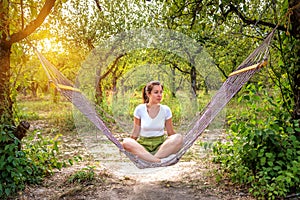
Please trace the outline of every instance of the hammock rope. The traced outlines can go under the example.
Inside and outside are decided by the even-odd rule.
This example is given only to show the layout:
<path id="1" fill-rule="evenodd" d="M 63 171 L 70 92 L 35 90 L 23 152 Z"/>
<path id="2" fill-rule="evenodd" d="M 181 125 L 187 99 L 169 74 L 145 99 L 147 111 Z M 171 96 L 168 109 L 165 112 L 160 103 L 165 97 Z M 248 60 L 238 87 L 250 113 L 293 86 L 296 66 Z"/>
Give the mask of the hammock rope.
<path id="1" fill-rule="evenodd" d="M 184 135 L 184 140 L 182 148 L 177 152 L 175 157 L 167 162 L 157 163 L 150 162 L 140 159 L 136 156 L 125 150 L 120 142 L 107 127 L 101 118 L 96 112 L 92 103 L 82 94 L 78 88 L 75 88 L 73 83 L 69 80 L 53 65 L 34 47 L 32 46 L 42 65 L 50 82 L 54 84 L 60 93 L 64 96 L 100 130 L 109 140 L 115 144 L 117 148 L 127 156 L 137 167 L 141 169 L 145 168 L 164 167 L 176 164 L 185 153 L 194 143 L 197 139 L 205 130 L 217 115 L 250 78 L 264 66 L 266 66 L 269 53 L 269 47 L 276 28 L 274 28 L 261 44 L 244 60 L 234 72 L 232 72 L 215 95 L 203 110 L 191 129 Z"/>

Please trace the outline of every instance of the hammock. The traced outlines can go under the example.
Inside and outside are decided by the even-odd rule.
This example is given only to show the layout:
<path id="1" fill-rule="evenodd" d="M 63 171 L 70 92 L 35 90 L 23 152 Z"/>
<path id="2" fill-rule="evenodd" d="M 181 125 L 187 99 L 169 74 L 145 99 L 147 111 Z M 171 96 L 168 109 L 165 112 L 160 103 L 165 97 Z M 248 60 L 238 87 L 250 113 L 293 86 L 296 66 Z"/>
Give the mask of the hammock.
<path id="1" fill-rule="evenodd" d="M 149 162 L 141 159 L 129 152 L 125 150 L 120 142 L 107 127 L 101 118 L 96 112 L 90 101 L 82 94 L 78 88 L 75 88 L 73 83 L 69 80 L 52 64 L 34 47 L 33 47 L 42 65 L 51 84 L 53 84 L 62 95 L 66 97 L 69 101 L 73 103 L 75 107 L 87 117 L 109 140 L 115 144 L 117 148 L 127 156 L 137 167 L 141 169 L 145 168 L 164 167 L 176 164 L 185 153 L 189 149 L 217 115 L 226 105 L 230 100 L 254 74 L 267 64 L 267 59 L 269 52 L 270 43 L 276 29 L 274 29 L 266 38 L 239 66 L 233 73 L 232 72 L 215 95 L 203 110 L 202 114 L 198 118 L 191 129 L 184 136 L 184 140 L 182 148 L 177 152 L 174 158 L 166 162 L 158 163 Z"/>

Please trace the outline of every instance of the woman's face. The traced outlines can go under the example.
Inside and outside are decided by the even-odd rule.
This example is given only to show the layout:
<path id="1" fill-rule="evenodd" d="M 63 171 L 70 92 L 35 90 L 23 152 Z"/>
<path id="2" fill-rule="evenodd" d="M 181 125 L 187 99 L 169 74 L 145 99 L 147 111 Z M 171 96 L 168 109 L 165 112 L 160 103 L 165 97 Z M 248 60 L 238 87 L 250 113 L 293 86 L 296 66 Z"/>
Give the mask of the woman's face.
<path id="1" fill-rule="evenodd" d="M 150 94 L 148 94 L 149 99 L 149 103 L 154 103 L 152 104 L 160 103 L 162 99 L 162 96 L 163 90 L 161 85 L 154 85 L 152 90 L 151 90 Z"/>

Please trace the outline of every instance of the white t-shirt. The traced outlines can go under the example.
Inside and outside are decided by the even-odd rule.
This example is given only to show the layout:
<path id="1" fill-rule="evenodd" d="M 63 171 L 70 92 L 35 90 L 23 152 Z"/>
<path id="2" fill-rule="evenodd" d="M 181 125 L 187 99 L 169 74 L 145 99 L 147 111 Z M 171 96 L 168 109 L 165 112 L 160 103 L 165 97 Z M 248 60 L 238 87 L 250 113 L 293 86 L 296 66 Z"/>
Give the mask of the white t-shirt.
<path id="1" fill-rule="evenodd" d="M 151 118 L 148 113 L 146 104 L 140 104 L 135 108 L 134 113 L 134 117 L 135 117 L 141 120 L 141 127 L 140 136 L 145 137 L 155 137 L 164 135 L 165 121 L 171 118 L 172 117 L 172 113 L 169 107 L 165 105 L 160 105 L 160 109 L 156 117 L 155 118 Z"/>

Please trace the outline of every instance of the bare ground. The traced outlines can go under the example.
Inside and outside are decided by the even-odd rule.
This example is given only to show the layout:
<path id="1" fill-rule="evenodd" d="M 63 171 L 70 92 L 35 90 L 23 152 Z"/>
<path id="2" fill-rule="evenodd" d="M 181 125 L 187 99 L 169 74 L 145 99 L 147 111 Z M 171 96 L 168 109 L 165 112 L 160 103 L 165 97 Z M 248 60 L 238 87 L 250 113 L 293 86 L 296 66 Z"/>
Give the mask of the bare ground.
<path id="1" fill-rule="evenodd" d="M 111 146 L 108 142 L 108 146 L 98 145 L 102 139 L 99 138 L 93 142 L 87 136 L 69 134 L 62 137 L 61 149 L 63 154 L 69 156 L 81 155 L 84 159 L 74 165 L 55 172 L 54 175 L 47 178 L 39 185 L 30 185 L 14 199 L 27 200 L 78 200 L 82 199 L 93 200 L 93 199 L 114 200 L 122 199 L 127 200 L 166 200 L 170 199 L 175 200 L 192 199 L 211 200 L 225 200 L 234 199 L 247 200 L 252 199 L 247 193 L 245 189 L 241 189 L 225 180 L 218 181 L 218 176 L 214 172 L 218 171 L 218 166 L 212 163 L 210 154 L 206 151 L 200 149 L 195 145 L 178 164 L 166 168 L 150 169 L 139 169 L 134 166 L 122 155 L 118 154 L 116 148 Z M 92 166 L 95 173 L 94 179 L 78 182 L 70 182 L 70 177 L 87 166 Z M 206 132 L 200 139 L 209 141 L 210 132 Z"/>

